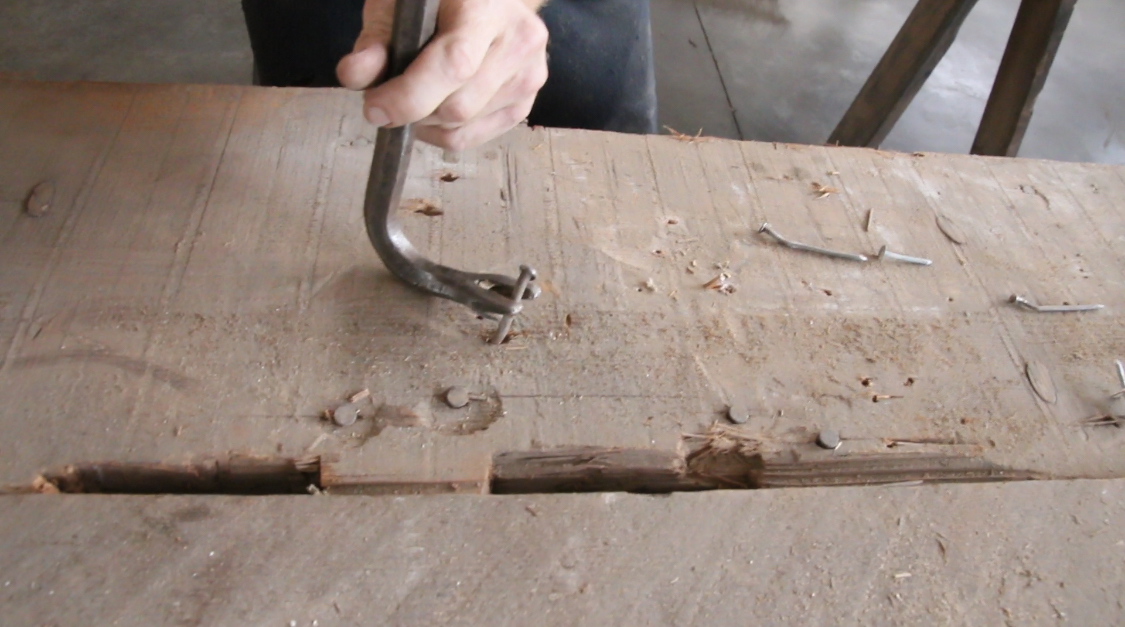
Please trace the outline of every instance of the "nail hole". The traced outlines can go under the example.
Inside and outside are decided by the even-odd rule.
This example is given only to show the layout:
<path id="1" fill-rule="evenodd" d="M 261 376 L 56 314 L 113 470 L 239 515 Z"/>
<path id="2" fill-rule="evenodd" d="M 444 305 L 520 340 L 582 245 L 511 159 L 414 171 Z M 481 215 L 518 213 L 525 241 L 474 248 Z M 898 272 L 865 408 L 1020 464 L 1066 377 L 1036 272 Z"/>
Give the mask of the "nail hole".
<path id="1" fill-rule="evenodd" d="M 822 289 L 823 293 L 828 296 L 833 296 L 833 292 L 830 290 L 826 289 Z"/>
<path id="2" fill-rule="evenodd" d="M 440 176 L 440 180 L 444 182 L 453 182 L 458 180 L 461 176 L 448 172 Z"/>
<path id="3" fill-rule="evenodd" d="M 565 326 L 568 327 L 568 328 L 572 326 L 573 322 L 572 315 L 570 314 L 566 314 L 564 320 Z"/>
<path id="4" fill-rule="evenodd" d="M 866 387 L 870 387 L 872 384 L 872 379 L 869 377 L 865 377 L 860 380 L 862 386 Z"/>
<path id="5" fill-rule="evenodd" d="M 911 377 L 910 377 L 908 378 L 907 378 L 904 384 L 904 386 L 909 387 L 913 385 L 915 383 L 915 379 Z"/>
<path id="6" fill-rule="evenodd" d="M 675 225 L 679 224 L 680 220 L 678 218 L 672 217 L 673 218 L 668 218 L 666 223 L 669 225 Z"/>

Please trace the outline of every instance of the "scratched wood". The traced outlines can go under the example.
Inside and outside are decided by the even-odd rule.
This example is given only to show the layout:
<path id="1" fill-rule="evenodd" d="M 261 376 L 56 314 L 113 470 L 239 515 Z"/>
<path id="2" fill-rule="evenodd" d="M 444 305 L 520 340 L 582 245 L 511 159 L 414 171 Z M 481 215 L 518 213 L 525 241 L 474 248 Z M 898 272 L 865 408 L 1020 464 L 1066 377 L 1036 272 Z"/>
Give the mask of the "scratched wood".
<path id="1" fill-rule="evenodd" d="M 0 514 L 0 566 L 5 625 L 324 625 L 546 625 L 745 625 L 748 611 L 763 624 L 877 625 L 953 623 L 1051 625 L 1061 616 L 1078 625 L 1119 625 L 1125 568 L 1120 556 L 1125 520 L 1125 481 L 1110 480 L 893 488 L 823 488 L 678 494 L 665 498 L 617 494 L 490 497 L 437 496 L 392 498 L 136 496 L 5 497 Z"/>
<path id="2" fill-rule="evenodd" d="M 483 342 L 493 327 L 459 305 L 418 295 L 390 278 L 366 240 L 360 212 L 374 132 L 360 120 L 357 95 L 340 92 L 225 87 L 10 83 L 0 84 L 0 399 L 0 483 L 25 482 L 45 467 L 80 461 L 180 461 L 207 454 L 324 455 L 340 475 L 382 482 L 483 482 L 494 453 L 561 446 L 610 446 L 680 450 L 736 402 L 749 406 L 753 418 L 741 428 L 768 448 L 812 454 L 815 430 L 831 426 L 845 437 L 839 453 L 884 449 L 886 438 L 925 441 L 918 449 L 974 449 L 996 463 L 1062 475 L 1119 476 L 1125 469 L 1121 429 L 1079 427 L 1080 420 L 1105 413 L 1116 383 L 1112 360 L 1125 357 L 1125 210 L 1121 167 L 727 141 L 682 142 L 672 138 L 524 128 L 447 163 L 439 151 L 419 146 L 405 195 L 432 203 L 442 215 L 402 212 L 417 245 L 442 262 L 475 270 L 513 273 L 520 262 L 538 267 L 544 294 L 517 320 L 514 340 L 500 348 Z M 934 259 L 932 267 L 838 261 L 781 248 L 756 232 L 764 220 L 792 239 L 870 255 L 881 246 Z M 1107 308 L 1090 314 L 1036 315 L 1006 303 L 1014 292 L 1045 304 L 1102 302 Z M 320 415 L 363 387 L 372 392 L 355 427 L 334 429 Z M 20 204 L 30 188 L 45 178 L 56 184 L 55 203 L 41 219 L 23 215 Z M 1053 405 L 1038 398 L 1023 373 L 1032 360 L 1046 367 L 1058 392 Z M 450 385 L 466 385 L 483 399 L 460 411 L 444 407 L 439 394 Z M 959 224 L 969 241 L 953 245 L 935 226 L 939 213 Z M 702 288 L 722 271 L 731 275 L 732 295 Z M 838 190 L 819 199 L 813 183 Z"/>

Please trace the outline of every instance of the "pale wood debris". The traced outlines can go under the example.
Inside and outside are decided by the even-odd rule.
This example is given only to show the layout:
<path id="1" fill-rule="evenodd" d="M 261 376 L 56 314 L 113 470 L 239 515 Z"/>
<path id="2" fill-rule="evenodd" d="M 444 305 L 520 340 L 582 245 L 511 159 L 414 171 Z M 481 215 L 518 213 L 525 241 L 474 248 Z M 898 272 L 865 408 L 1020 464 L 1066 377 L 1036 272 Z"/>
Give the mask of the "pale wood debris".
<path id="1" fill-rule="evenodd" d="M 814 194 L 816 194 L 816 198 L 819 199 L 824 198 L 832 194 L 839 193 L 839 190 L 833 187 L 823 185 L 823 184 L 813 181 L 811 185 Z"/>
<path id="2" fill-rule="evenodd" d="M 690 143 L 696 143 L 709 141 L 713 138 L 702 136 L 702 127 L 698 130 L 697 134 L 693 135 L 682 133 L 666 125 L 664 127 L 671 135 L 671 136 L 680 141 L 684 141 Z"/>

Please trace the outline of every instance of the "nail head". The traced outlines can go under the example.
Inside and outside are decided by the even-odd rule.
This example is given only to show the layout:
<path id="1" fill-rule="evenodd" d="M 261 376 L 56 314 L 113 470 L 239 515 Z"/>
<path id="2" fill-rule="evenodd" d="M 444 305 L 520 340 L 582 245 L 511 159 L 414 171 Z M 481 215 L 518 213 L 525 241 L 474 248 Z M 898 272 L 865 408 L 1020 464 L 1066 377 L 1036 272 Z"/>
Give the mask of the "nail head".
<path id="1" fill-rule="evenodd" d="M 841 439 L 838 432 L 834 430 L 823 430 L 817 435 L 816 444 L 822 448 L 830 450 L 836 450 L 841 444 Z"/>
<path id="2" fill-rule="evenodd" d="M 445 397 L 446 403 L 452 408 L 457 409 L 462 408 L 468 405 L 471 399 L 467 389 L 460 386 L 453 386 L 447 390 Z"/>
<path id="3" fill-rule="evenodd" d="M 750 415 L 748 408 L 743 405 L 738 403 L 734 403 L 729 406 L 727 412 L 727 417 L 732 423 L 739 424 L 744 424 L 749 421 Z"/>
<path id="4" fill-rule="evenodd" d="M 358 406 L 348 403 L 338 407 L 333 411 L 332 418 L 334 423 L 339 426 L 350 426 L 356 422 L 358 415 Z"/>

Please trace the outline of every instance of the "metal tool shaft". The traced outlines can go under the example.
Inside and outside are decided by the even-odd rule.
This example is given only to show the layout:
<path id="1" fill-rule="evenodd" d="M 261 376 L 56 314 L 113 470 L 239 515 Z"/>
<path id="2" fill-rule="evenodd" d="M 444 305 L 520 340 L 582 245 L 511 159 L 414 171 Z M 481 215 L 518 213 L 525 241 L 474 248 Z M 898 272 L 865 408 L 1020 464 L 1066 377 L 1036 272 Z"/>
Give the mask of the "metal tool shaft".
<path id="1" fill-rule="evenodd" d="M 514 295 L 517 279 L 504 275 L 466 272 L 432 262 L 416 250 L 404 233 L 396 214 L 399 206 L 412 152 L 414 138 L 412 126 L 381 128 L 378 132 L 364 203 L 364 216 L 368 236 L 380 258 L 391 273 L 404 282 L 428 293 L 467 305 L 477 312 L 491 317 L 518 314 L 522 308 L 521 298 Z M 439 0 L 400 0 L 396 2 L 387 78 L 399 75 L 405 70 L 432 37 L 435 30 Z M 523 298 L 535 298 L 540 291 L 536 286 L 530 285 Z"/>

